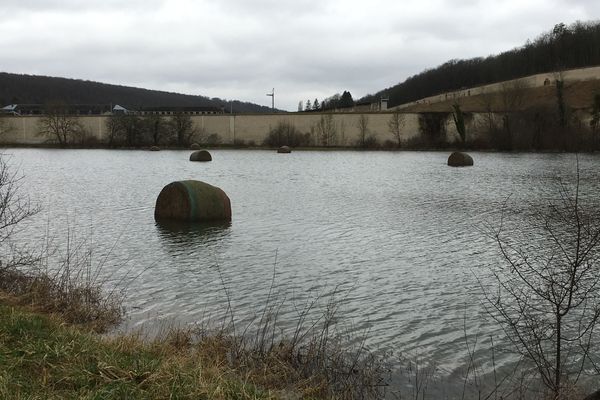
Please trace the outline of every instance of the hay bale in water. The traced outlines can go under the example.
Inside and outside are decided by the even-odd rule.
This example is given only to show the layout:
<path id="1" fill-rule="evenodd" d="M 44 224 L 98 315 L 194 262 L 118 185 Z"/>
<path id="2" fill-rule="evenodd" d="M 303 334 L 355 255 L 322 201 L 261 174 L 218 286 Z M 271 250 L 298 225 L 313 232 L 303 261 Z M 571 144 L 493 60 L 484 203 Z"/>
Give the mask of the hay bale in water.
<path id="1" fill-rule="evenodd" d="M 162 219 L 199 222 L 204 221 L 231 221 L 231 205 L 229 197 L 219 188 L 200 181 L 189 180 L 185 181 L 177 181 L 169 184 L 162 189 L 156 201 L 155 210 L 155 219 L 158 220 Z"/>
<path id="2" fill-rule="evenodd" d="M 148 150 L 153 151 L 160 151 L 160 148 L 157 146 L 153 146 Z"/>
<path id="3" fill-rule="evenodd" d="M 202 147 L 197 143 L 193 143 L 190 145 L 190 149 L 194 150 L 198 150 Z"/>
<path id="4" fill-rule="evenodd" d="M 282 146 L 278 148 L 277 153 L 283 153 L 288 154 L 286 153 L 291 153 L 291 148 L 288 146 Z"/>
<path id="5" fill-rule="evenodd" d="M 190 161 L 198 161 L 203 162 L 212 161 L 212 157 L 210 153 L 206 150 L 200 150 L 193 152 L 190 156 Z"/>
<path id="6" fill-rule="evenodd" d="M 447 162 L 448 166 L 457 167 L 468 166 L 472 166 L 474 165 L 473 158 L 469 155 L 467 153 L 457 152 L 453 152 L 449 157 Z"/>

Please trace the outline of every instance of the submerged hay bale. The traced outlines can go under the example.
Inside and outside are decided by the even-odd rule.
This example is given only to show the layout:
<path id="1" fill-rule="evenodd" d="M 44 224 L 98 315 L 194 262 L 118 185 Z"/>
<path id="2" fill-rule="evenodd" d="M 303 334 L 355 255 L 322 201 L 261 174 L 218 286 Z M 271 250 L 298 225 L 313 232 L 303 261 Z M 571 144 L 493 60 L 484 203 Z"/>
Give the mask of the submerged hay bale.
<path id="1" fill-rule="evenodd" d="M 160 148 L 157 146 L 153 146 L 148 150 L 153 151 L 160 151 Z"/>
<path id="2" fill-rule="evenodd" d="M 474 162 L 473 163 L 473 158 L 469 155 L 465 153 L 459 152 L 454 152 L 449 156 L 448 161 L 448 166 L 456 167 L 467 166 L 473 166 Z"/>
<path id="3" fill-rule="evenodd" d="M 277 153 L 291 153 L 291 148 L 288 146 L 282 146 L 278 148 Z"/>
<path id="4" fill-rule="evenodd" d="M 198 150 L 202 147 L 197 143 L 193 143 L 190 145 L 190 149 L 194 150 Z"/>
<path id="5" fill-rule="evenodd" d="M 190 161 L 199 161 L 203 162 L 212 161 L 212 157 L 210 153 L 206 150 L 200 150 L 193 152 L 190 156 Z"/>
<path id="6" fill-rule="evenodd" d="M 200 181 L 188 180 L 186 181 L 179 181 L 170 183 L 162 189 L 156 201 L 155 210 L 155 220 L 164 219 L 199 222 L 204 221 L 231 221 L 231 205 L 229 197 L 219 188 Z"/>

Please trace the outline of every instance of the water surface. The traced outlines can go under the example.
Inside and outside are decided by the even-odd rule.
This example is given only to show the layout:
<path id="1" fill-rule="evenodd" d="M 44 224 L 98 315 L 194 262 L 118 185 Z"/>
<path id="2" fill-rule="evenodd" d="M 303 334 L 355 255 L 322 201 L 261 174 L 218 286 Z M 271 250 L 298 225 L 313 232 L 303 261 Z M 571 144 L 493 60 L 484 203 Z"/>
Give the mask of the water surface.
<path id="1" fill-rule="evenodd" d="M 478 277 L 484 277 L 488 267 L 499 260 L 495 244 L 481 232 L 485 224 L 499 224 L 499 211 L 510 194 L 510 203 L 527 208 L 557 196 L 557 181 L 574 182 L 576 156 L 568 154 L 520 154 L 474 153 L 474 168 L 447 168 L 447 152 L 295 152 L 286 155 L 268 151 L 214 150 L 212 163 L 189 163 L 189 151 L 133 151 L 9 149 L 10 161 L 24 174 L 23 189 L 41 208 L 41 212 L 28 222 L 21 234 L 31 240 L 42 240 L 48 231 L 56 244 L 66 241 L 67 232 L 93 243 L 94 260 L 99 263 L 107 257 L 102 273 L 118 283 L 125 274 L 138 276 L 127 288 L 128 328 L 137 328 L 163 319 L 184 323 L 200 321 L 227 308 L 223 286 L 228 288 L 232 304 L 239 318 L 261 312 L 275 270 L 274 293 L 286 300 L 279 317 L 283 324 L 293 322 L 297 316 L 296 306 L 336 291 L 342 320 L 351 323 L 354 332 L 368 332 L 370 346 L 434 360 L 449 377 L 466 363 L 465 334 L 484 338 L 501 335 L 497 327 L 486 320 L 480 302 Z M 153 209 L 158 192 L 169 182 L 187 179 L 201 180 L 220 187 L 231 197 L 233 217 L 231 224 L 212 226 L 163 226 L 154 222 Z M 583 189 L 592 194 L 598 191 L 600 156 L 580 156 Z"/>

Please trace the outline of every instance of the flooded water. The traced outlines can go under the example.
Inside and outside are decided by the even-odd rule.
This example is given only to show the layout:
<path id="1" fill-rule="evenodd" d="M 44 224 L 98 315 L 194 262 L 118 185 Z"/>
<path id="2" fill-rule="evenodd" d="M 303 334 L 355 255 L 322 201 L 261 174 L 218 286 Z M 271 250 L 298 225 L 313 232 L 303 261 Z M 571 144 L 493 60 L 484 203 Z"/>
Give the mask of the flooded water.
<path id="1" fill-rule="evenodd" d="M 129 151 L 9 149 L 10 163 L 23 172 L 22 188 L 42 210 L 25 225 L 21 235 L 29 240 L 43 240 L 48 231 L 56 244 L 66 241 L 68 233 L 92 243 L 95 265 L 103 263 L 101 275 L 110 278 L 109 285 L 122 280 L 124 275 L 137 276 L 128 286 L 126 328 L 152 326 L 158 319 L 187 323 L 201 321 L 227 309 L 226 286 L 235 314 L 241 318 L 261 312 L 275 271 L 273 292 L 285 301 L 278 318 L 284 324 L 294 324 L 301 304 L 335 292 L 340 306 L 338 317 L 356 332 L 368 332 L 368 346 L 436 361 L 442 374 L 450 378 L 465 365 L 468 355 L 464 337 L 501 338 L 500 328 L 489 322 L 482 309 L 479 278 L 484 280 L 489 266 L 500 261 L 496 246 L 482 231 L 486 224 L 499 225 L 499 210 L 510 195 L 510 203 L 531 207 L 557 196 L 557 181 L 574 182 L 576 165 L 574 154 L 520 154 L 472 153 L 476 166 L 469 168 L 446 167 L 447 152 L 295 152 L 286 155 L 268 151 L 214 150 L 212 163 L 189 163 L 189 151 Z M 222 188 L 231 198 L 233 217 L 231 224 L 218 226 L 165 226 L 154 223 L 153 210 L 157 195 L 167 183 L 194 178 Z M 583 154 L 580 158 L 583 192 L 598 193 L 600 156 Z M 501 366 L 504 357 L 500 353 L 495 361 Z"/>

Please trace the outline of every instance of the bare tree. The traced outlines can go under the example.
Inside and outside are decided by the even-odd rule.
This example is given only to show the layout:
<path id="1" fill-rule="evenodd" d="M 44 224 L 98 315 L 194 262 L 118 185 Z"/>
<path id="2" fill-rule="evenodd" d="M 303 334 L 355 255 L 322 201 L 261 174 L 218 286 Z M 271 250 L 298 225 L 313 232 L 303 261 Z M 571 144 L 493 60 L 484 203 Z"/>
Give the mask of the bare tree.
<path id="1" fill-rule="evenodd" d="M 141 118 L 137 115 L 133 114 L 125 114 L 117 116 L 117 120 L 119 125 L 119 133 L 122 135 L 126 145 L 132 147 L 140 145 L 141 139 L 143 132 L 143 122 Z"/>
<path id="2" fill-rule="evenodd" d="M 109 147 L 114 147 L 122 136 L 122 126 L 119 119 L 121 117 L 118 115 L 112 115 L 107 118 L 106 122 L 107 138 L 107 143 Z"/>
<path id="3" fill-rule="evenodd" d="M 146 132 L 150 131 L 150 136 L 154 134 L 151 130 L 152 126 L 149 126 L 148 121 L 137 115 L 132 113 L 127 114 L 113 114 L 106 120 L 107 138 L 107 143 L 109 147 L 113 147 L 117 145 L 125 145 L 131 147 L 142 145 L 145 140 L 144 135 Z"/>
<path id="4" fill-rule="evenodd" d="M 145 126 L 145 129 L 150 137 L 150 140 L 154 146 L 158 146 L 168 135 L 169 131 L 167 128 L 164 118 L 158 114 L 150 114 L 143 118 L 143 122 Z"/>
<path id="5" fill-rule="evenodd" d="M 325 146 L 329 146 L 334 145 L 337 137 L 337 132 L 334 120 L 332 114 L 323 114 L 320 118 L 316 125 L 316 131 L 321 145 Z"/>
<path id="6" fill-rule="evenodd" d="M 391 135 L 393 136 L 397 143 L 397 147 L 400 148 L 401 146 L 401 133 L 403 128 L 405 124 L 405 116 L 396 109 L 391 115 L 388 121 L 388 128 Z"/>
<path id="7" fill-rule="evenodd" d="M 361 114 L 358 119 L 357 123 L 357 127 L 359 131 L 359 136 L 358 145 L 363 148 L 367 146 L 367 139 L 369 135 L 369 119 L 367 115 L 363 114 Z"/>
<path id="8" fill-rule="evenodd" d="M 171 130 L 176 140 L 177 145 L 181 146 L 185 146 L 189 145 L 194 137 L 198 132 L 198 131 L 194 126 L 193 122 L 190 116 L 186 114 L 182 113 L 177 113 L 170 119 L 169 123 Z"/>
<path id="9" fill-rule="evenodd" d="M 517 351 L 534 364 L 544 385 L 550 390 L 555 399 L 562 398 L 570 387 L 578 382 L 584 370 L 592 368 L 600 375 L 597 355 L 598 337 L 595 331 L 600 315 L 600 217 L 593 210 L 584 208 L 580 191 L 578 170 L 574 193 L 561 184 L 559 200 L 539 209 L 529 218 L 507 227 L 512 221 L 508 221 L 504 212 L 499 228 L 491 232 L 500 250 L 504 264 L 492 270 L 496 286 L 495 290 L 484 290 L 490 314 L 502 327 Z"/>
<path id="10" fill-rule="evenodd" d="M 83 128 L 76 117 L 70 114 L 69 107 L 64 103 L 57 102 L 50 103 L 45 106 L 44 114 L 40 120 L 39 127 L 39 134 L 57 141 L 60 146 L 64 147 L 81 140 L 85 133 Z"/>
<path id="11" fill-rule="evenodd" d="M 305 146 L 310 144 L 310 134 L 304 134 L 296 128 L 292 121 L 288 121 L 280 120 L 269 132 L 263 142 L 265 145 L 274 147 L 285 146 L 297 147 L 300 146 Z"/>

